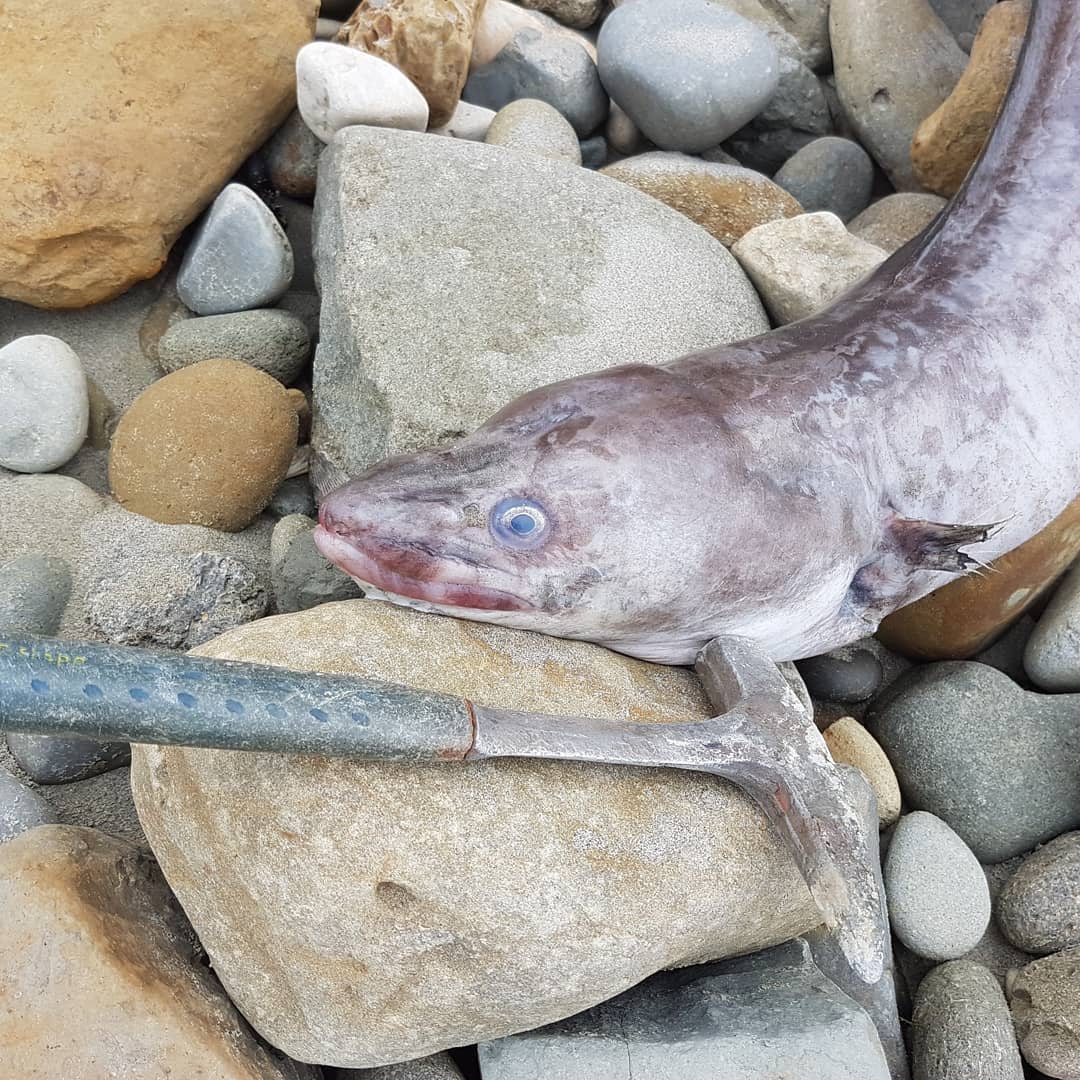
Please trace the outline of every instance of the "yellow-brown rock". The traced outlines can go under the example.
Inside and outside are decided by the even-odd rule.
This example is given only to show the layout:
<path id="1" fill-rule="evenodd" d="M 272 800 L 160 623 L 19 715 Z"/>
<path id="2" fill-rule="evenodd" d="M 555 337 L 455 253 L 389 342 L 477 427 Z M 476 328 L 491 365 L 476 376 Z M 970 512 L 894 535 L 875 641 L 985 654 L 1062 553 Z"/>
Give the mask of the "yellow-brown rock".
<path id="1" fill-rule="evenodd" d="M 968 659 L 978 653 L 1012 625 L 1023 613 L 1047 593 L 1080 553 L 1080 496 L 1048 526 L 1029 541 L 993 562 L 993 572 L 960 578 L 885 618 L 876 635 L 888 648 L 912 658 L 926 660 Z"/>
<path id="2" fill-rule="evenodd" d="M 297 443 L 298 412 L 287 390 L 274 378 L 244 363 L 231 360 L 207 360 L 167 375 L 147 388 L 124 414 L 116 428 L 109 457 L 109 482 L 116 499 L 127 509 L 166 524 L 197 524 L 228 531 L 244 529 L 266 506 L 286 474 Z"/>
<path id="3" fill-rule="evenodd" d="M 868 783 L 876 799 L 880 828 L 886 828 L 900 818 L 901 794 L 896 774 L 885 752 L 866 728 L 852 717 L 845 715 L 826 727 L 822 734 L 833 760 L 859 769 Z"/>
<path id="4" fill-rule="evenodd" d="M 92 829 L 47 824 L 0 845 L 0 1072 L 6 1080 L 165 1080 L 314 1080 L 317 1070 L 271 1055 L 257 1040 L 194 948 L 190 927 L 151 857 L 136 847 Z"/>
<path id="5" fill-rule="evenodd" d="M 335 39 L 386 60 L 406 74 L 422 93 L 429 106 L 431 127 L 439 127 L 449 122 L 467 77 L 477 21 L 485 0 L 362 0 Z"/>
<path id="6" fill-rule="evenodd" d="M 768 221 L 796 216 L 802 213 L 802 207 L 793 197 L 764 175 L 741 167 L 710 162 L 677 152 L 656 151 L 627 158 L 601 169 L 602 173 L 635 187 L 684 214 L 729 247 L 751 229 Z"/>
<path id="7" fill-rule="evenodd" d="M 1013 75 L 1026 32 L 1030 6 L 1028 0 L 1001 0 L 988 11 L 973 44 L 967 68 L 949 97 L 917 128 L 912 145 L 912 161 L 916 178 L 926 188 L 943 196 L 955 194 L 978 156 L 995 121 Z"/>
<path id="8" fill-rule="evenodd" d="M 48 308 L 80 307 L 108 299 L 159 270 L 176 236 L 203 210 L 247 156 L 272 133 L 294 103 L 294 54 L 312 37 L 318 0 L 239 0 L 225 5 L 215 0 L 149 0 L 134 5 L 123 0 L 56 0 L 45 7 L 33 0 L 5 0 L 0 7 L 0 52 L 5 66 L 0 95 L 0 296 Z"/>

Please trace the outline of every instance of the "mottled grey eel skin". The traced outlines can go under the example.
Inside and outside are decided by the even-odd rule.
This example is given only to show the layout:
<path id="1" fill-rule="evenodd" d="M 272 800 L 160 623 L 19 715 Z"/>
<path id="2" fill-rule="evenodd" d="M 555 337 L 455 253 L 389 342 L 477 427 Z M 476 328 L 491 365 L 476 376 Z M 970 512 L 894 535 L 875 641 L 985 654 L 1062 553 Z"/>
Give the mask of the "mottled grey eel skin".
<path id="1" fill-rule="evenodd" d="M 467 438 L 447 447 L 390 459 L 334 492 L 322 504 L 317 542 L 323 553 L 377 595 L 446 613 L 596 642 L 644 659 L 689 664 L 703 644 L 720 634 L 750 638 L 778 661 L 814 655 L 871 633 L 884 615 L 1021 544 L 1054 518 L 1080 490 L 1080 363 L 1075 342 L 1080 310 L 1080 5 L 1070 0 L 1039 0 L 1016 78 L 992 138 L 968 182 L 925 236 L 902 250 L 825 312 L 756 339 L 684 357 L 661 367 L 626 366 L 552 385 L 520 397 Z"/>

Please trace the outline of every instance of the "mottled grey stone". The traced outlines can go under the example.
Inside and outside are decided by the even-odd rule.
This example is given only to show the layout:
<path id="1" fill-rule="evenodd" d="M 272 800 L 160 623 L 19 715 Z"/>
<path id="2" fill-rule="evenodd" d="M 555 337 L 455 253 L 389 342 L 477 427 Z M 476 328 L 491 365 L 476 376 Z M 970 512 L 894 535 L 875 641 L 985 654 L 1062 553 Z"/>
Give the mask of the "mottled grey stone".
<path id="1" fill-rule="evenodd" d="M 1080 1076 L 1080 946 L 1074 946 L 1034 961 L 1019 971 L 1010 972 L 1006 988 L 1017 1038 L 1024 1058 L 1031 1065 L 1051 1077 L 1072 1080 Z"/>
<path id="2" fill-rule="evenodd" d="M 397 1064 L 367 1069 L 335 1069 L 331 1068 L 324 1070 L 326 1080 L 463 1080 L 462 1074 L 448 1053 L 443 1052 L 429 1056 Z"/>
<path id="3" fill-rule="evenodd" d="M 71 574 L 66 562 L 62 559 L 29 551 L 0 565 L 0 634 L 33 634 L 47 636 L 56 635 L 71 593 Z"/>
<path id="4" fill-rule="evenodd" d="M 1024 1073 L 1007 1004 L 998 983 L 986 969 L 967 960 L 955 960 L 938 966 L 923 979 L 916 994 L 912 1025 L 912 1054 L 913 1080 L 1023 1080 Z"/>
<path id="5" fill-rule="evenodd" d="M 722 244 L 675 210 L 612 178 L 557 162 L 497 151 L 473 142 L 356 126 L 340 133 L 324 156 L 316 208 L 319 272 L 323 290 L 322 336 L 314 365 L 313 483 L 320 491 L 336 485 L 389 454 L 417 450 L 471 431 L 515 397 L 541 385 L 625 363 L 663 363 L 685 353 L 761 333 L 769 327 L 756 292 Z"/>
<path id="6" fill-rule="evenodd" d="M 241 311 L 270 305 L 285 293 L 293 279 L 293 255 L 285 234 L 273 214 L 251 189 L 232 182 L 223 189 L 204 216 L 183 258 L 177 280 L 177 291 L 185 305 L 201 316 Z"/>
<path id="7" fill-rule="evenodd" d="M 1077 764 L 1080 759 L 1080 694 L 1044 695 L 1024 691 L 996 669 L 972 662 L 943 662 L 918 667 L 899 680 L 875 702 L 865 721 L 892 761 L 905 799 L 913 807 L 935 813 L 960 835 L 982 862 L 1000 862 L 1080 824 L 1080 787 Z"/>
<path id="8" fill-rule="evenodd" d="M 282 517 L 274 529 L 271 542 L 271 575 L 275 607 L 279 613 L 301 611 L 328 602 L 362 597 L 363 593 L 353 580 L 337 567 L 327 561 L 315 547 L 313 533 L 316 522 L 310 518 L 299 514 Z"/>
<path id="9" fill-rule="evenodd" d="M 713 147 L 743 127 L 763 109 L 776 91 L 780 75 L 779 54 L 767 35 L 749 21 L 708 0 L 667 0 L 663 3 L 633 0 L 617 8 L 604 22 L 597 41 L 598 65 L 603 86 L 646 137 L 663 149 L 696 152 Z"/>
<path id="10" fill-rule="evenodd" d="M 1033 954 L 1046 954 L 1080 944 L 1080 832 L 1071 832 L 1056 838 L 1030 855 L 1001 891 L 996 908 L 997 919 L 1007 938 L 1019 948 Z"/>
<path id="11" fill-rule="evenodd" d="M 1024 653 L 1024 667 L 1031 679 L 1043 689 L 1055 692 L 1080 692 L 1080 562 L 1078 562 L 1059 584 L 1027 643 Z"/>
<path id="12" fill-rule="evenodd" d="M 844 646 L 829 653 L 799 661 L 797 666 L 811 696 L 844 703 L 865 701 L 876 693 L 880 687 L 883 676 L 882 664 L 870 650 L 852 646 Z"/>
<path id="13" fill-rule="evenodd" d="M 130 757 L 128 744 L 120 742 L 106 742 L 86 739 L 25 734 L 10 732 L 6 735 L 7 746 L 18 766 L 38 784 L 64 784 L 94 776 L 128 764 Z M 4 720 L 0 712 L 0 726 Z"/>
<path id="14" fill-rule="evenodd" d="M 948 825 L 932 814 L 917 811 L 902 817 L 894 829 L 884 864 L 884 882 L 893 932 L 904 944 L 919 955 L 932 960 L 948 960 L 961 957 L 980 941 L 989 923 L 991 908 L 988 886 L 980 865 L 971 851 Z"/>
<path id="15" fill-rule="evenodd" d="M 41 825 L 57 823 L 58 817 L 47 802 L 5 769 L 0 768 L 0 844 L 24 832 Z"/>
<path id="16" fill-rule="evenodd" d="M 870 1017 L 815 968 L 806 941 L 798 940 L 725 963 L 662 973 L 612 1000 L 560 1023 L 478 1046 L 483 1080 L 623 1080 L 630 1076 L 659 1080 L 771 1080 L 782 1075 L 819 1080 L 888 1080 L 890 1073 Z"/>
<path id="17" fill-rule="evenodd" d="M 316 189 L 318 161 L 325 145 L 309 128 L 298 111 L 294 109 L 288 118 L 265 146 L 265 155 L 270 181 L 281 194 L 300 199 L 313 199 Z"/>
<path id="18" fill-rule="evenodd" d="M 855 235 L 883 249 L 890 255 L 923 231 L 946 205 L 946 199 L 933 194 L 914 192 L 902 192 L 880 199 L 873 203 L 849 222 L 849 230 Z"/>
<path id="19" fill-rule="evenodd" d="M 607 111 L 607 99 L 593 60 L 583 46 L 569 36 L 530 28 L 520 29 L 489 63 L 471 68 L 462 96 L 470 103 L 499 111 L 510 102 L 523 98 L 535 98 L 552 105 L 570 122 L 579 137 L 587 137 L 603 122 Z"/>
<path id="20" fill-rule="evenodd" d="M 574 129 L 561 113 L 547 102 L 529 98 L 521 98 L 506 105 L 495 114 L 484 139 L 486 143 L 578 165 L 582 163 L 581 147 Z"/>
<path id="21" fill-rule="evenodd" d="M 774 177 L 774 181 L 794 196 L 807 212 L 822 210 L 831 211 L 847 223 L 869 204 L 873 182 L 873 162 L 863 148 L 851 140 L 827 135 L 810 142 L 785 162 Z"/>
<path id="22" fill-rule="evenodd" d="M 288 312 L 275 309 L 258 309 L 185 320 L 174 325 L 163 335 L 158 344 L 158 359 L 164 371 L 170 372 L 210 359 L 231 359 L 246 363 L 289 385 L 298 378 L 311 352 L 310 336 L 302 320 Z"/>
<path id="23" fill-rule="evenodd" d="M 281 484 L 267 508 L 267 512 L 280 519 L 295 514 L 314 517 L 317 511 L 314 493 L 307 474 L 288 478 Z"/>

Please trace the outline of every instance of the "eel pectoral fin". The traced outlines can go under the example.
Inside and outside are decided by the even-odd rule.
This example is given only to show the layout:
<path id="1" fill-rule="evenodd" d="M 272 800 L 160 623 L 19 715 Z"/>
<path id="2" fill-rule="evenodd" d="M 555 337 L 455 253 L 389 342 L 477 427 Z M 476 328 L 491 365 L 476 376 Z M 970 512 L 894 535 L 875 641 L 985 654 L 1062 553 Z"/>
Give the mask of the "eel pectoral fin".
<path id="1" fill-rule="evenodd" d="M 985 563 L 960 549 L 965 546 L 985 542 L 998 532 L 1005 522 L 973 525 L 940 523 L 909 518 L 892 512 L 886 527 L 886 543 L 899 558 L 913 569 L 936 570 L 954 573 L 964 573 L 976 567 L 986 567 Z"/>

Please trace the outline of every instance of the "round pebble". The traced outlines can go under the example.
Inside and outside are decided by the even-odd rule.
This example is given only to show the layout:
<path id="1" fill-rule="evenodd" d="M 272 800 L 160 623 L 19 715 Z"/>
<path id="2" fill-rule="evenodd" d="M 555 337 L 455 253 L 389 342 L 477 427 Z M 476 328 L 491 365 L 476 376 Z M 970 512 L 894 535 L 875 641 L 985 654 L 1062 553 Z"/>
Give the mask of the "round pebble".
<path id="1" fill-rule="evenodd" d="M 296 61 L 298 109 L 308 127 L 324 142 L 329 143 L 340 128 L 357 124 L 417 131 L 426 131 L 429 117 L 429 104 L 408 77 L 386 60 L 345 45 L 322 41 L 309 43 L 299 50 Z"/>
<path id="2" fill-rule="evenodd" d="M 1075 946 L 1034 961 L 1018 971 L 1011 971 L 1007 979 L 1006 990 L 1021 1051 L 1027 1062 L 1046 1076 L 1070 1080 L 1080 1077 L 1080 946 Z"/>
<path id="3" fill-rule="evenodd" d="M 317 508 L 309 477 L 305 474 L 290 477 L 282 482 L 267 507 L 267 511 L 280 519 L 292 515 L 302 515 L 313 518 L 317 513 Z"/>
<path id="4" fill-rule="evenodd" d="M 89 401 L 86 376 L 78 356 L 64 341 L 48 335 L 31 335 L 15 339 L 0 350 L 0 467 L 23 473 L 47 472 L 59 468 L 74 456 L 86 438 L 89 420 Z"/>
<path id="5" fill-rule="evenodd" d="M 580 143 L 574 129 L 558 110 L 543 101 L 525 98 L 514 101 L 503 107 L 494 117 L 484 141 L 489 144 L 501 146 L 518 151 L 581 165 L 582 160 Z"/>
<path id="6" fill-rule="evenodd" d="M 71 574 L 68 565 L 63 559 L 38 553 L 27 553 L 0 564 L 0 634 L 33 634 L 47 636 L 56 635 L 71 592 Z"/>
<path id="7" fill-rule="evenodd" d="M 483 142 L 496 114 L 494 110 L 481 106 L 459 101 L 447 123 L 439 127 L 429 129 L 428 133 L 472 141 Z"/>
<path id="8" fill-rule="evenodd" d="M 224 188 L 205 215 L 183 258 L 177 278 L 177 292 L 184 304 L 199 315 L 214 315 L 268 306 L 281 297 L 291 285 L 294 270 L 292 249 L 284 231 L 271 211 L 253 191 L 241 184 L 231 183 Z"/>
<path id="9" fill-rule="evenodd" d="M 901 800 L 899 785 L 894 771 L 884 751 L 869 732 L 852 717 L 842 717 L 824 730 L 823 737 L 835 762 L 857 767 L 866 779 L 875 795 L 880 828 L 885 828 L 894 823 L 900 816 Z"/>
<path id="10" fill-rule="evenodd" d="M 910 950 L 927 959 L 941 961 L 960 958 L 978 943 L 989 924 L 991 908 L 988 886 L 981 867 L 971 851 L 949 826 L 932 814 L 917 811 L 901 818 L 894 830 L 884 866 L 884 881 L 890 919 L 894 933 Z"/>
<path id="11" fill-rule="evenodd" d="M 1021 950 L 1036 954 L 1047 954 L 1080 944 L 1080 832 L 1073 831 L 1056 838 L 1029 856 L 1006 884 L 999 895 L 996 908 L 997 920 L 1006 937 Z"/>
<path id="12" fill-rule="evenodd" d="M 304 121 L 298 110 L 294 110 L 268 143 L 266 149 L 266 159 L 270 180 L 276 190 L 285 195 L 300 199 L 310 199 L 315 196 L 318 161 L 325 144 L 311 130 Z"/>
<path id="13" fill-rule="evenodd" d="M 867 700 L 876 693 L 882 683 L 883 671 L 880 661 L 867 649 L 844 647 L 823 655 L 798 661 L 798 667 L 812 696 L 829 701 L 855 703 Z"/>
<path id="14" fill-rule="evenodd" d="M 6 737 L 7 746 L 18 766 L 36 783 L 45 785 L 70 783 L 122 767 L 130 761 L 129 744 L 122 742 L 108 742 L 79 738 L 50 736 L 9 732 Z"/>
<path id="15" fill-rule="evenodd" d="M 764 108 L 779 84 L 779 55 L 768 37 L 757 26 L 711 0 L 669 0 L 661 5 L 644 0 L 633 0 L 618 7 L 603 23 L 597 44 L 599 74 L 606 90 L 647 138 L 663 149 L 695 152 L 712 148 L 745 125 Z"/>
<path id="16" fill-rule="evenodd" d="M 866 208 L 870 200 L 874 175 L 873 162 L 864 149 L 854 141 L 834 136 L 826 136 L 812 141 L 789 158 L 774 176 L 774 181 L 795 197 L 807 212 L 830 211 L 846 223 Z"/>
<path id="17" fill-rule="evenodd" d="M 9 772 L 0 767 L 0 844 L 37 826 L 56 823 L 57 816 L 48 803 Z"/>
<path id="18" fill-rule="evenodd" d="M 858 237 L 881 248 L 891 254 L 924 230 L 946 205 L 946 200 L 937 195 L 912 192 L 901 192 L 881 199 L 873 203 L 849 222 L 849 230 Z"/>
<path id="19" fill-rule="evenodd" d="M 1058 586 L 1026 644 L 1023 661 L 1025 671 L 1039 687 L 1052 692 L 1080 692 L 1080 563 L 1077 563 Z"/>
<path id="20" fill-rule="evenodd" d="M 291 313 L 276 309 L 258 309 L 186 320 L 172 326 L 160 339 L 157 352 L 158 362 L 164 371 L 171 372 L 211 359 L 231 359 L 251 365 L 287 385 L 299 378 L 311 351 L 310 336 L 303 321 Z"/>
<path id="21" fill-rule="evenodd" d="M 208 360 L 163 377 L 142 393 L 122 417 L 115 432 L 109 462 L 109 480 L 115 496 L 125 508 L 165 524 L 192 523 L 233 532 L 242 529 L 263 510 L 286 475 L 297 442 L 298 417 L 286 390 L 275 379 L 245 364 L 230 360 Z"/>

